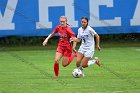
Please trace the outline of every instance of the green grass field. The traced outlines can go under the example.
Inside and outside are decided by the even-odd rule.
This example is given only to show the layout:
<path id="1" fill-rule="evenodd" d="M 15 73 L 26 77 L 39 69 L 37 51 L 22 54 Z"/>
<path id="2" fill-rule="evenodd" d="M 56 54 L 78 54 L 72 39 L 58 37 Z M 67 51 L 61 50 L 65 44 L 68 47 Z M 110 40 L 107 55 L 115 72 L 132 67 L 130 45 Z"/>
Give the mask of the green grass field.
<path id="1" fill-rule="evenodd" d="M 98 65 L 93 65 L 88 68 L 84 69 L 85 77 L 83 78 L 73 78 L 71 74 L 72 71 L 75 67 L 75 60 L 67 67 L 66 68 L 62 67 L 61 62 L 60 63 L 60 75 L 58 79 L 54 79 L 53 76 L 53 67 L 55 52 L 55 48 L 57 48 L 53 46 L 44 47 L 40 46 L 24 47 L 0 47 L 0 93 L 140 93 L 140 44 L 119 44 L 115 43 L 117 44 L 104 44 L 102 47 L 102 51 L 100 52 L 96 51 L 95 56 L 99 57 L 103 64 L 102 68 L 97 66 Z"/>

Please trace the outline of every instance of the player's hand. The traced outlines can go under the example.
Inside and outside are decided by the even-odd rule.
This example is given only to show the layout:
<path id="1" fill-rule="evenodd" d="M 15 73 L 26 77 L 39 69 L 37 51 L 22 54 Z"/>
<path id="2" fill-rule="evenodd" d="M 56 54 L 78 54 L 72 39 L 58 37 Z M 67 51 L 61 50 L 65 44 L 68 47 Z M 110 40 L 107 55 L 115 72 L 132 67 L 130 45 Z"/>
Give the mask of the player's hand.
<path id="1" fill-rule="evenodd" d="M 42 44 L 43 46 L 47 45 L 48 41 L 49 40 L 45 40 Z"/>
<path id="2" fill-rule="evenodd" d="M 70 43 L 74 41 L 73 38 L 68 39 L 71 41 L 69 41 Z"/>
<path id="3" fill-rule="evenodd" d="M 99 45 L 97 46 L 96 46 L 99 51 L 101 51 L 101 47 Z"/>

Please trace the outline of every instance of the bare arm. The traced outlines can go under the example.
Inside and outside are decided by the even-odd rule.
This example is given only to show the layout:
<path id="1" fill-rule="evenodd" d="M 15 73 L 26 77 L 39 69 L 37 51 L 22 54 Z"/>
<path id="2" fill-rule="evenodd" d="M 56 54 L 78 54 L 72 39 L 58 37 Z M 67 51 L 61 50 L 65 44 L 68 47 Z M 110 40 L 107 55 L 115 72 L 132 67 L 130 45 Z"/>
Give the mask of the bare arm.
<path id="1" fill-rule="evenodd" d="M 79 42 L 82 40 L 80 39 L 75 37 L 71 37 L 73 38 L 70 38 L 70 42 L 74 41 L 73 42 L 73 44 L 72 48 L 75 53 L 76 51 L 76 49 L 75 49 L 78 41 Z"/>
<path id="2" fill-rule="evenodd" d="M 96 48 L 100 51 L 101 50 L 100 45 L 100 36 L 97 34 L 95 34 L 96 40 Z"/>
<path id="3" fill-rule="evenodd" d="M 49 39 L 55 35 L 55 33 L 51 33 L 44 41 L 42 44 L 43 44 L 43 46 L 47 45 Z"/>
<path id="4" fill-rule="evenodd" d="M 72 37 L 73 41 L 78 42 L 82 41 L 80 40 L 82 39 L 74 37 L 73 39 Z"/>
<path id="5" fill-rule="evenodd" d="M 75 50 L 77 44 L 78 43 L 73 41 L 73 45 L 72 48 L 74 52 L 76 52 L 76 48 Z"/>

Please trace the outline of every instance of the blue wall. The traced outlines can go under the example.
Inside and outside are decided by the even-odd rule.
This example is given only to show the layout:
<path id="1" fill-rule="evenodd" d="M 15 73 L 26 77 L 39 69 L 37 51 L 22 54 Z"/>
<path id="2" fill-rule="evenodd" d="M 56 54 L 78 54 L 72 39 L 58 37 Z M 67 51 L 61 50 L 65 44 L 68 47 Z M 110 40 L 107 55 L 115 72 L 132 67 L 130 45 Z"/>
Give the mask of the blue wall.
<path id="1" fill-rule="evenodd" d="M 97 33 L 102 34 L 109 34 L 130 33 L 140 33 L 140 14 L 136 13 L 140 11 L 140 0 L 103 0 L 109 2 L 104 4 L 99 2 L 101 0 L 65 0 L 65 2 L 69 2 L 63 4 L 64 1 L 62 0 L 0 0 L 0 37 L 13 36 L 46 36 L 51 33 L 55 26 L 59 24 L 59 17 L 62 15 L 70 15 L 67 20 L 74 20 L 70 22 L 72 28 L 75 33 L 77 34 L 77 30 L 80 26 L 80 20 L 82 16 L 87 16 L 91 22 L 91 26 L 95 29 Z M 114 21 L 115 17 L 121 18 L 120 19 L 120 24 L 118 21 Z M 75 23 L 76 21 L 77 25 L 73 25 L 75 20 Z M 48 21 L 52 23 L 52 25 L 49 25 Z M 113 23 L 109 22 L 114 19 Z M 69 5 L 70 7 L 71 8 L 66 9 Z M 40 21 L 42 20 L 40 19 L 44 20 L 44 23 Z M 97 8 L 97 11 L 91 9 L 95 9 Z M 41 16 L 44 15 L 48 15 L 48 17 L 46 16 Z M 108 3 L 109 7 L 106 7 Z M 99 23 L 98 25 L 97 23 L 97 19 Z M 135 20 L 132 23 L 131 20 Z M 58 3 L 61 1 L 63 3 Z M 90 3 L 92 1 L 95 3 Z M 94 5 L 98 5 L 98 8 L 96 6 Z M 39 25 L 36 23 L 39 22 Z M 52 1 L 57 1 L 55 2 Z M 112 1 L 113 3 L 110 2 Z M 112 4 L 111 6 L 109 5 Z M 48 13 L 47 11 L 48 8 Z"/>

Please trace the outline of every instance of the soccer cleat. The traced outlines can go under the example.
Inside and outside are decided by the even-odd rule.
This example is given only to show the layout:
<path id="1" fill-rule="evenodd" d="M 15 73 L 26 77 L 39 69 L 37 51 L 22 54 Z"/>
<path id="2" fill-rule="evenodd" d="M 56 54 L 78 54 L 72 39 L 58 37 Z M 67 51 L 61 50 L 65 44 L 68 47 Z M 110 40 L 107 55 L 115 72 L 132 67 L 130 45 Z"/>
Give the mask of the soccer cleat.
<path id="1" fill-rule="evenodd" d="M 96 62 L 95 63 L 99 66 L 101 66 L 101 63 L 99 59 L 97 58 L 99 57 L 95 57 Z"/>
<path id="2" fill-rule="evenodd" d="M 55 79 L 59 78 L 57 77 L 59 76 L 54 76 Z"/>

